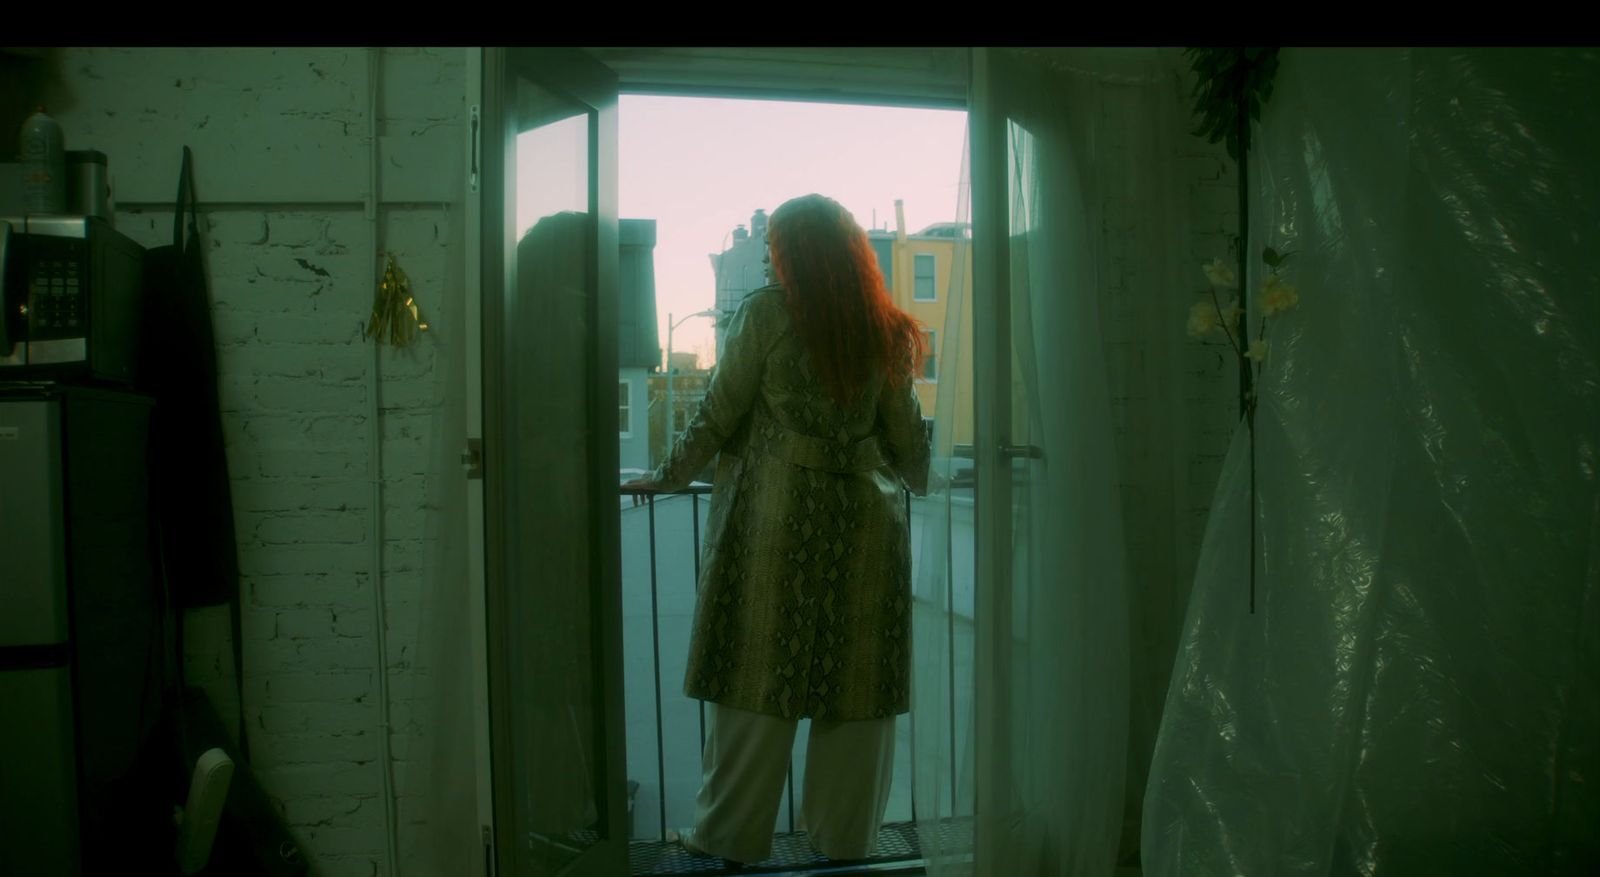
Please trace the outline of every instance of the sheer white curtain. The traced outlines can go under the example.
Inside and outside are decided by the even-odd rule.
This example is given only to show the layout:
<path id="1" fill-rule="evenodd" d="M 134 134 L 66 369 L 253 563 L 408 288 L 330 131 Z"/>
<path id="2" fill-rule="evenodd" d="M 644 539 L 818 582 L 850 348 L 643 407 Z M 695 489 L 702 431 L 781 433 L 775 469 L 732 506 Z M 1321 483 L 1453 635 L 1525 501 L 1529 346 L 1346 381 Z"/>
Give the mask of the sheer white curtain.
<path id="1" fill-rule="evenodd" d="M 972 458 L 960 425 L 972 410 L 971 363 L 970 240 L 958 237 L 948 277 L 945 324 L 937 328 L 938 349 L 934 351 L 943 378 L 938 385 L 933 415 L 932 456 L 934 473 L 926 499 L 913 500 L 913 525 L 921 529 L 914 565 L 912 731 L 913 807 L 931 874 L 957 873 L 971 861 L 971 818 L 973 814 L 973 685 L 974 598 L 973 563 L 974 491 L 970 482 Z M 971 215 L 969 157 L 964 151 L 960 169 L 955 221 L 969 223 Z"/>
<path id="2" fill-rule="evenodd" d="M 991 56 L 1006 125 L 1010 271 L 1012 443 L 1041 448 L 1042 458 L 1013 462 L 1011 573 L 995 617 L 971 619 L 972 602 L 957 602 L 962 572 L 943 557 L 962 537 L 955 490 L 929 501 L 946 511 L 942 532 L 924 536 L 918 576 L 916 737 L 918 814 L 933 874 L 1106 874 L 1135 848 L 1140 794 L 1192 569 L 1196 537 L 1189 532 L 1183 317 L 1200 279 L 1179 163 L 1187 142 L 1176 55 L 1167 52 L 1078 50 L 1054 52 L 1000 51 Z M 1004 790 L 997 812 L 976 812 L 977 829 L 996 839 L 974 855 L 966 819 L 979 786 Z M 1007 688 L 1002 698 L 972 698 L 973 679 Z M 1003 715 L 977 715 L 975 703 L 1004 703 Z M 945 367 L 972 351 L 943 351 Z M 993 307 L 979 287 L 970 306 Z M 975 739 L 974 727 L 992 729 L 989 739 Z M 936 457 L 950 447 L 936 433 Z M 995 757 L 977 760 L 975 746 Z"/>

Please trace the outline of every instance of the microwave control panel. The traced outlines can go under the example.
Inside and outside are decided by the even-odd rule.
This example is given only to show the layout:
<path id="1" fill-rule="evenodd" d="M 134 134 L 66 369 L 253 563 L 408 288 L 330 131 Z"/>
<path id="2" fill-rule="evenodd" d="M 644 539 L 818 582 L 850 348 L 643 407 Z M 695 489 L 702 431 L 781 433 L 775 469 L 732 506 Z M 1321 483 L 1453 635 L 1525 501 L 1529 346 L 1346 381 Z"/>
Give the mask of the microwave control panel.
<path id="1" fill-rule="evenodd" d="M 80 239 L 41 237 L 31 241 L 28 263 L 28 338 L 42 340 L 85 336 L 88 322 L 86 287 L 89 279 L 82 274 L 84 241 Z"/>

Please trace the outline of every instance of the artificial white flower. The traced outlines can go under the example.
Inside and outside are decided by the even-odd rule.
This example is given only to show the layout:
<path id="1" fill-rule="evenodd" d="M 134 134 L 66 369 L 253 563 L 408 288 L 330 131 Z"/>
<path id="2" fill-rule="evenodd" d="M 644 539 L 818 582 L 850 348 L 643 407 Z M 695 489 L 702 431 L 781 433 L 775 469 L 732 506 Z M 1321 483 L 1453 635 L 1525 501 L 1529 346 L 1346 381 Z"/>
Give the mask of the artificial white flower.
<path id="1" fill-rule="evenodd" d="M 1273 272 L 1266 277 L 1263 283 L 1262 301 L 1261 305 L 1263 314 L 1272 315 L 1289 310 L 1298 304 L 1298 296 L 1297 289 L 1291 285 L 1283 282 L 1277 273 Z"/>
<path id="2" fill-rule="evenodd" d="M 1225 327 L 1232 327 L 1237 325 L 1244 312 L 1243 308 L 1239 306 L 1238 298 L 1231 298 L 1228 302 L 1222 309 L 1222 322 Z"/>
<path id="3" fill-rule="evenodd" d="M 1203 340 L 1218 327 L 1217 313 L 1214 305 L 1209 302 L 1197 302 L 1191 308 L 1188 319 L 1188 333 L 1191 337 Z"/>
<path id="4" fill-rule="evenodd" d="M 1204 265 L 1202 269 L 1209 281 L 1216 286 L 1229 287 L 1235 283 L 1236 277 L 1232 268 L 1220 259 L 1213 259 L 1212 261 Z"/>

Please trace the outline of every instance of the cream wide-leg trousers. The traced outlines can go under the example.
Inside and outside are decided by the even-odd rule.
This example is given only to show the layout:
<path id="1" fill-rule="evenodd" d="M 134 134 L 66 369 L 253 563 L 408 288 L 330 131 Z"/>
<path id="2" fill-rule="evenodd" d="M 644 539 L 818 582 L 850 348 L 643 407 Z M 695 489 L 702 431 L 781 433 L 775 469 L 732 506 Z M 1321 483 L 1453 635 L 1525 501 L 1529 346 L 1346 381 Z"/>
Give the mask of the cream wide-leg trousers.
<path id="1" fill-rule="evenodd" d="M 703 783 L 697 799 L 695 827 L 689 842 L 697 849 L 735 862 L 754 864 L 770 856 L 773 835 L 798 722 L 745 711 L 709 702 L 707 735 L 703 755 Z M 895 719 L 887 719 L 835 722 L 813 719 L 809 737 L 799 820 L 817 851 L 832 859 L 861 859 L 872 853 L 887 804 L 893 773 Z"/>

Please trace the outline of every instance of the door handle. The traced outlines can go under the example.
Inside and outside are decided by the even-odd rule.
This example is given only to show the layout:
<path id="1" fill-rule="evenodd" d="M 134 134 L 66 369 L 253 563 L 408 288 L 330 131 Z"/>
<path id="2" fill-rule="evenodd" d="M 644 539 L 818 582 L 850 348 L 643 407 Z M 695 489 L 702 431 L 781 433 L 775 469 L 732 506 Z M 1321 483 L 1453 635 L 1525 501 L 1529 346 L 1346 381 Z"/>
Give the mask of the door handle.
<path id="1" fill-rule="evenodd" d="M 13 346 L 9 336 L 8 326 L 10 318 L 9 303 L 6 287 L 11 227 L 8 221 L 0 221 L 0 357 L 9 356 Z"/>
<path id="2" fill-rule="evenodd" d="M 481 480 L 483 476 L 483 446 L 481 438 L 468 437 L 466 450 L 459 456 L 466 478 L 470 480 Z"/>
<path id="3" fill-rule="evenodd" d="M 479 138 L 480 130 L 480 105 L 472 105 L 469 110 L 469 120 L 470 135 L 469 154 L 470 160 L 469 185 L 471 193 L 477 193 L 479 189 L 481 148 Z"/>
<path id="4" fill-rule="evenodd" d="M 1002 445 L 1000 449 L 1002 456 L 1007 458 L 1044 459 L 1044 452 L 1041 447 L 1031 445 Z"/>

